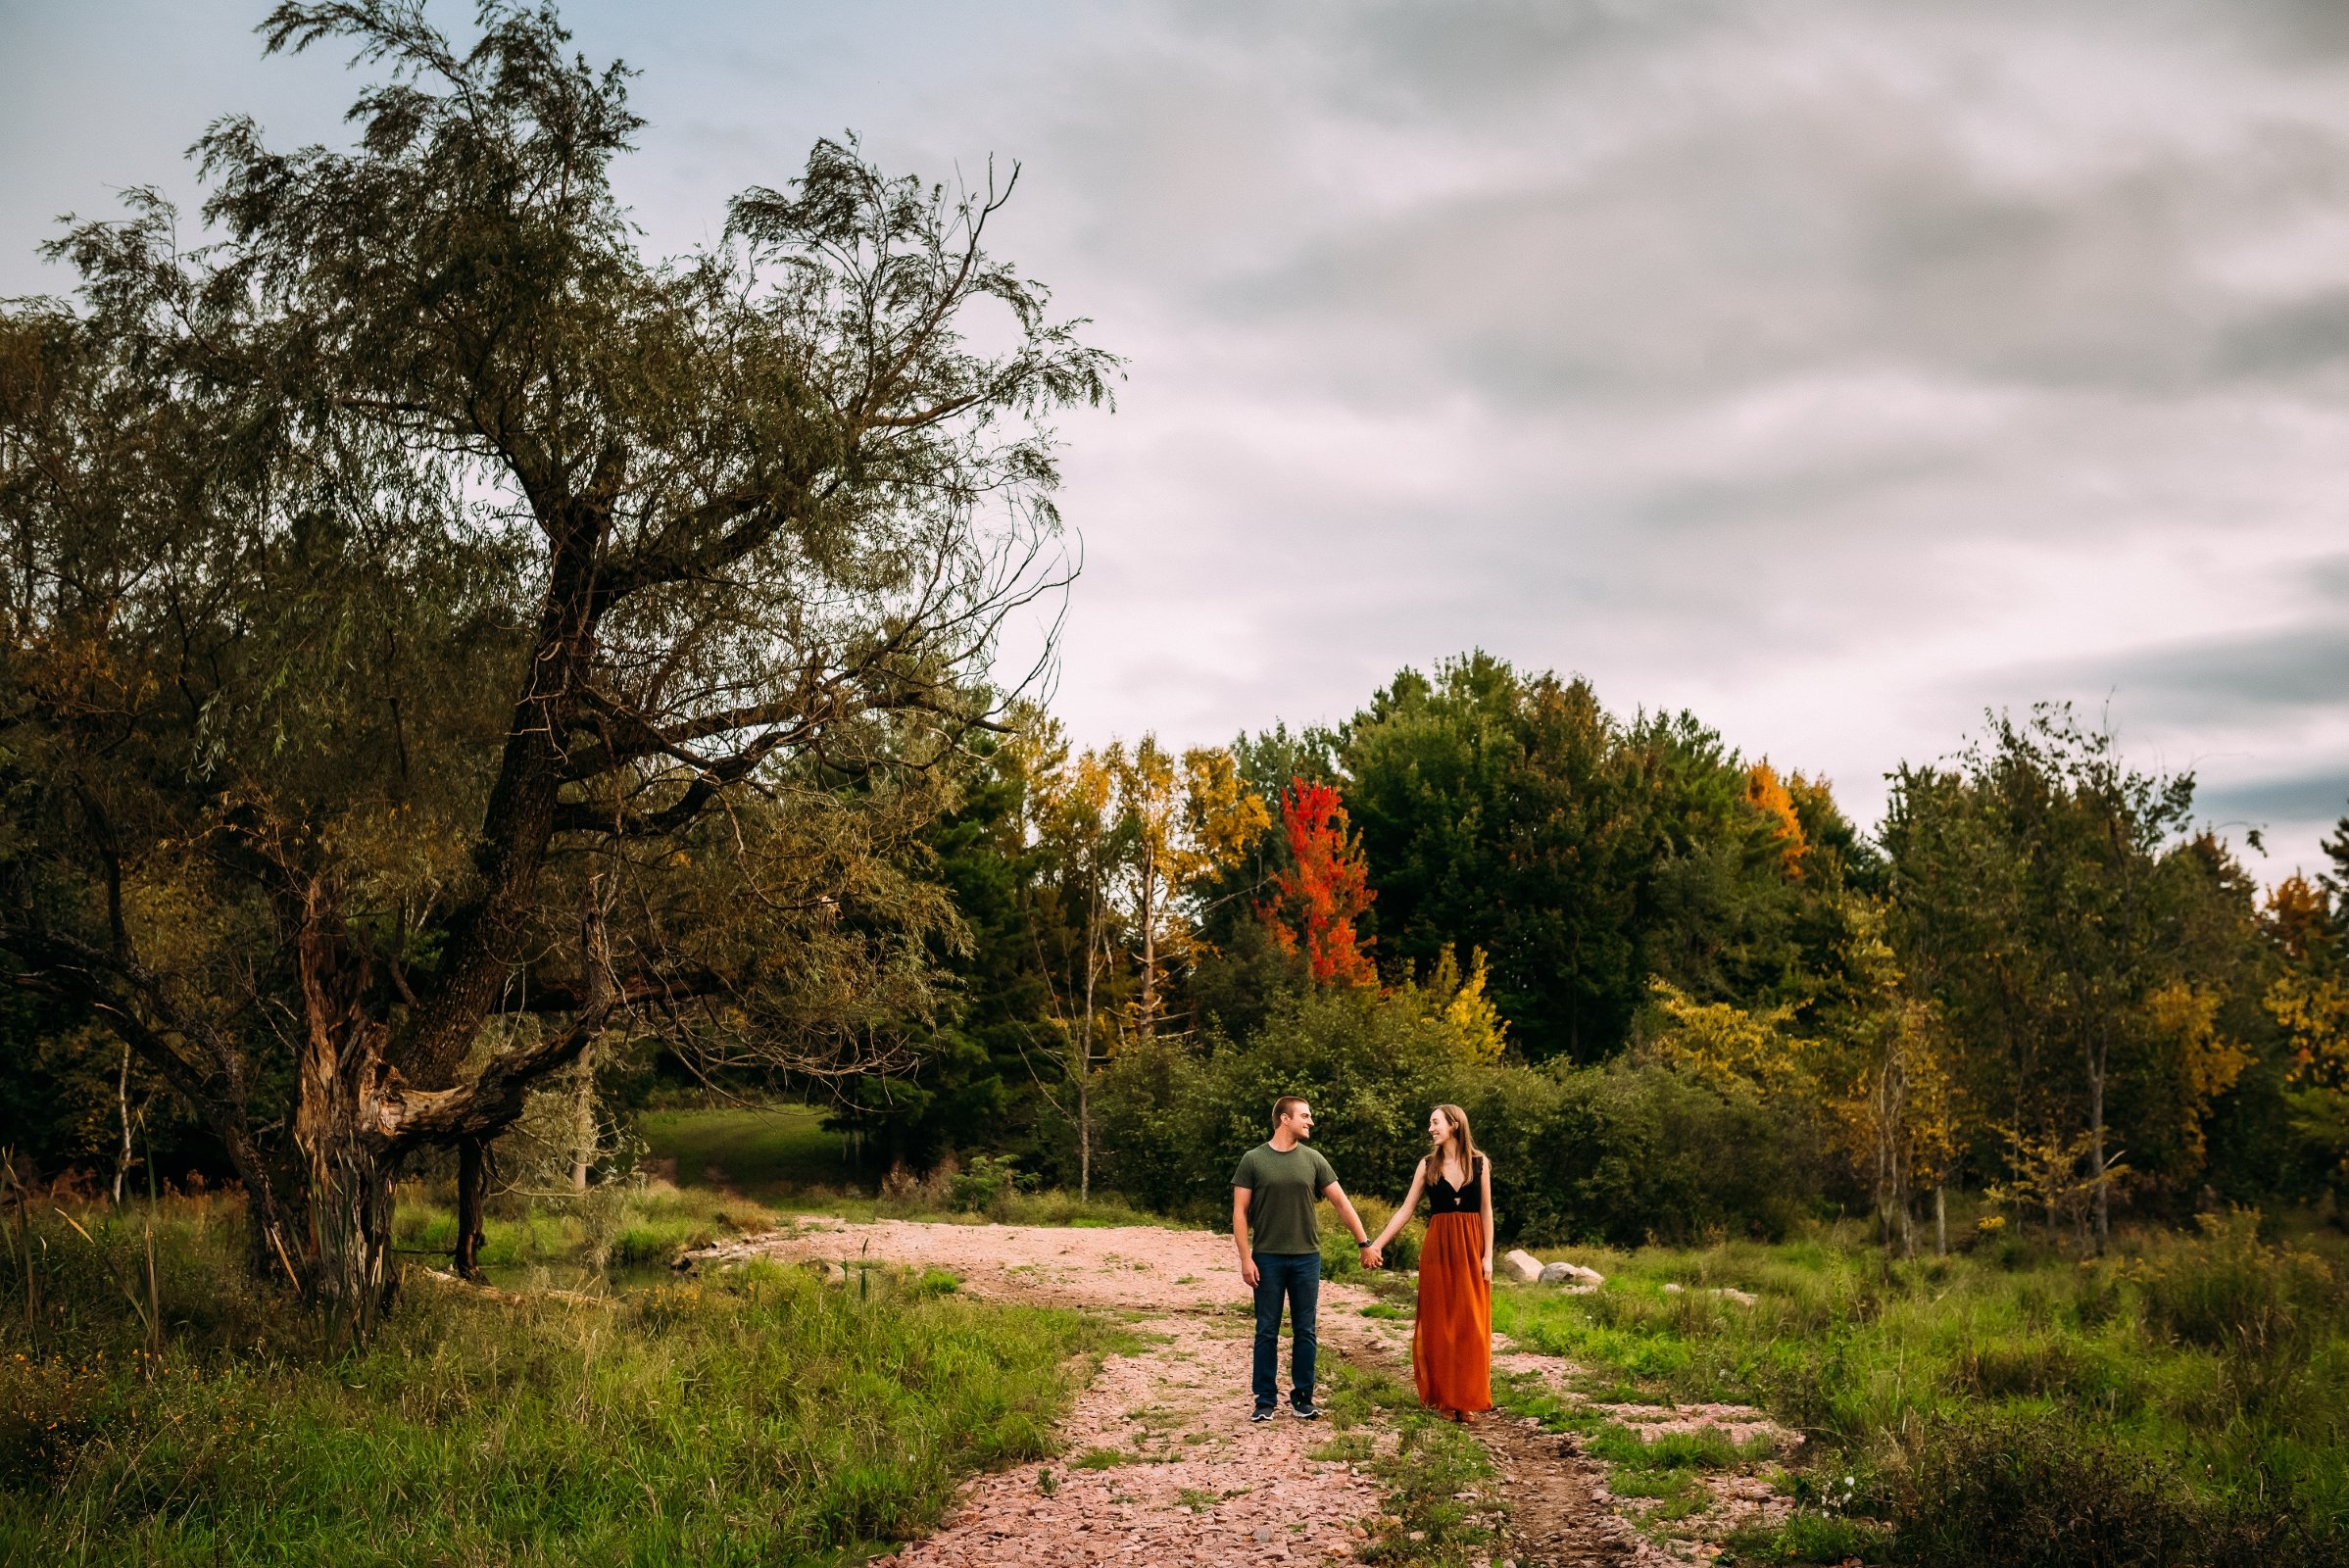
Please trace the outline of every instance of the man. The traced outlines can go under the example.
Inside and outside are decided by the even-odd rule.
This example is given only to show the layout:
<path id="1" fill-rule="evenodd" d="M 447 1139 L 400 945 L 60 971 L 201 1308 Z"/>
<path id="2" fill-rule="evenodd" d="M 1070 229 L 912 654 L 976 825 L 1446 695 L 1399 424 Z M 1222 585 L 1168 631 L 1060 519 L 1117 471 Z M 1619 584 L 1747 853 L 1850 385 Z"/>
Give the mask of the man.
<path id="1" fill-rule="evenodd" d="M 1245 1153 L 1234 1174 L 1233 1228 L 1243 1279 L 1254 1292 L 1253 1421 L 1270 1420 L 1278 1404 L 1277 1347 L 1284 1302 L 1288 1305 L 1293 1334 L 1292 1401 L 1296 1418 L 1312 1421 L 1320 1415 L 1314 1404 L 1317 1307 L 1321 1258 L 1315 1204 L 1318 1198 L 1330 1200 L 1368 1259 L 1368 1233 L 1325 1158 L 1302 1145 L 1311 1135 L 1313 1117 L 1309 1104 L 1299 1097 L 1282 1096 L 1272 1107 L 1272 1138 Z"/>

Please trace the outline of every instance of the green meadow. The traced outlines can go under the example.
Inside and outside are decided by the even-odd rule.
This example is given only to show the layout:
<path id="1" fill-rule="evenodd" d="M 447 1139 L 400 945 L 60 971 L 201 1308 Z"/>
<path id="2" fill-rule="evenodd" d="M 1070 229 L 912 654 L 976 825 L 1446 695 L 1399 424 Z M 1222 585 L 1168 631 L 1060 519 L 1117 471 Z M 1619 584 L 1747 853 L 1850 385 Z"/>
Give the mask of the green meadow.
<path id="1" fill-rule="evenodd" d="M 2107 1259 L 2082 1263 L 2024 1241 L 1988 1239 L 1964 1255 L 1900 1260 L 1833 1232 L 1775 1246 L 1736 1242 L 1700 1249 L 1569 1249 L 1545 1254 L 1598 1268 L 1608 1284 L 1590 1296 L 1509 1285 L 1495 1290 L 1494 1326 L 1530 1348 L 1569 1357 L 1586 1370 L 1585 1402 L 1568 1406 L 1520 1386 L 1507 1398 L 1584 1436 L 1632 1487 L 1674 1486 L 1656 1472 L 1722 1466 L 1743 1458 L 1719 1443 L 1677 1453 L 1626 1450 L 1604 1405 L 1630 1399 L 1751 1401 L 1804 1436 L 1787 1484 L 1800 1507 L 1784 1533 L 1738 1543 L 1739 1561 L 1841 1561 L 1847 1553 L 1924 1564 L 2337 1563 L 2349 1549 L 2349 1311 L 2339 1238 L 2263 1240 L 2255 1213 L 2207 1218 L 2199 1232 L 2129 1239 Z"/>

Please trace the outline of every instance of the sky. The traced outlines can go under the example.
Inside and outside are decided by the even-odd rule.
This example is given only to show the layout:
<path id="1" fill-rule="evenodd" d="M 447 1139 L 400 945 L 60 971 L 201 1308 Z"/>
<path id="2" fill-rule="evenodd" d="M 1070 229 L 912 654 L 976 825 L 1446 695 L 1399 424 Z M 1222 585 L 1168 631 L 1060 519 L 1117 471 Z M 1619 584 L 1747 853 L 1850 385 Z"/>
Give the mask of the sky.
<path id="1" fill-rule="evenodd" d="M 1889 769 L 1955 755 L 1992 711 L 2069 700 L 2144 770 L 2196 774 L 2200 808 L 2268 882 L 2307 865 L 2349 796 L 2349 8 L 2327 0 L 1943 0 L 1933 6 L 1686 0 L 962 3 L 571 0 L 563 12 L 589 58 L 628 60 L 647 127 L 616 179 L 655 252 L 712 242 L 732 192 L 788 181 L 815 138 L 853 130 L 885 169 L 949 181 L 1020 168 L 999 247 L 1126 364 L 1115 412 L 1064 416 L 1064 512 L 1085 567 L 1067 602 L 1053 707 L 1084 741 L 1151 731 L 1177 744 L 1346 717 L 1396 672 L 1481 647 L 1525 668 L 1586 674 L 1614 711 L 1688 708 L 1746 756 L 1829 779 L 1857 820 L 1877 820 Z M 184 150 L 215 115 L 250 112 L 279 144 L 335 139 L 358 79 L 332 51 L 263 61 L 260 0 L 0 0 L 0 294 L 64 291 L 72 279 L 34 253 L 62 213 L 108 214 L 122 187 L 153 183 L 195 205 Z M 462 32 L 471 7 L 434 0 L 433 15 Z"/>

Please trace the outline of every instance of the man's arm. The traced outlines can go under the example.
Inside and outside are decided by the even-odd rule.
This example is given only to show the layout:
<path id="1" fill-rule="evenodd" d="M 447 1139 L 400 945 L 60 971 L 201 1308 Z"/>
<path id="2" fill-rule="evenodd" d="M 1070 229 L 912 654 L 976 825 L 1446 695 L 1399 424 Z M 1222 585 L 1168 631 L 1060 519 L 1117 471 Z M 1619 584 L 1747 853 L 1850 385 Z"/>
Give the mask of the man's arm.
<path id="1" fill-rule="evenodd" d="M 1255 1288 L 1259 1280 L 1259 1270 L 1252 1258 L 1248 1230 L 1248 1213 L 1253 1191 L 1245 1187 L 1234 1187 L 1233 1233 L 1238 1253 L 1241 1277 L 1249 1288 Z"/>
<path id="2" fill-rule="evenodd" d="M 1332 1203 L 1343 1219 L 1359 1249 L 1368 1252 L 1371 1244 L 1366 1228 L 1338 1182 L 1334 1180 L 1322 1189 L 1321 1197 Z"/>

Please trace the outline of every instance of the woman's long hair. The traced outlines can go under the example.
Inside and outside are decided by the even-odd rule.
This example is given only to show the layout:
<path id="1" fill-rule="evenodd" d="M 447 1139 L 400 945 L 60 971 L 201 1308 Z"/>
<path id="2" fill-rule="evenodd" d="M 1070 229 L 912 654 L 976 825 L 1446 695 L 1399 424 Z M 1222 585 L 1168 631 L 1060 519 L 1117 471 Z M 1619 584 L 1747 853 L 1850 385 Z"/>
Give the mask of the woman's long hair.
<path id="1" fill-rule="evenodd" d="M 1474 1143 L 1468 1115 L 1458 1104 L 1442 1103 L 1433 1108 L 1444 1116 L 1450 1131 L 1445 1143 L 1457 1155 L 1463 1182 L 1473 1178 L 1476 1172 L 1475 1162 L 1478 1152 Z M 1441 1176 L 1443 1164 L 1440 1154 L 1431 1156 L 1436 1164 L 1435 1175 Z"/>

